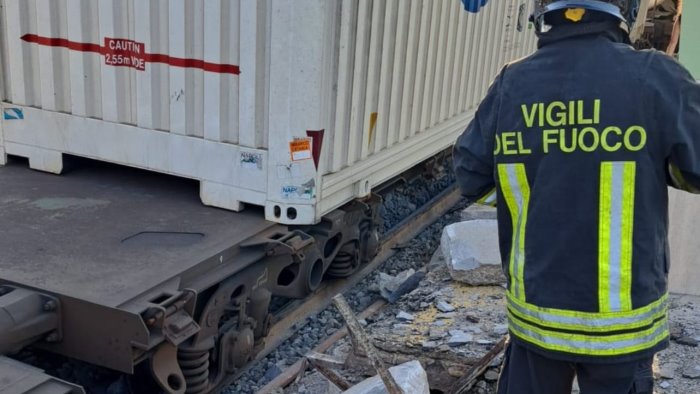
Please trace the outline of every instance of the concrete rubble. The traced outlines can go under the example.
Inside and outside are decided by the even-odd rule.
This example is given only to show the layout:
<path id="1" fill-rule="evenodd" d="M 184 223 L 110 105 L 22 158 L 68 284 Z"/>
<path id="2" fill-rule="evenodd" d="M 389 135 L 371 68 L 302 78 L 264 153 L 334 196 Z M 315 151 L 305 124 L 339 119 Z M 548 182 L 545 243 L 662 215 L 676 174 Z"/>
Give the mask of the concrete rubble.
<path id="1" fill-rule="evenodd" d="M 412 321 L 416 318 L 414 316 L 406 312 L 402 311 L 400 311 L 396 316 L 397 320 L 407 322 Z"/>
<path id="2" fill-rule="evenodd" d="M 430 389 L 426 372 L 418 361 L 411 361 L 400 365 L 389 368 L 389 372 L 394 378 L 399 386 L 405 393 L 426 394 L 430 394 Z M 383 394 L 387 393 L 386 387 L 379 376 L 375 376 L 362 382 L 343 392 L 343 394 Z"/>
<path id="3" fill-rule="evenodd" d="M 378 278 L 377 280 L 380 293 L 381 296 L 386 299 L 389 299 L 392 293 L 396 291 L 402 283 L 406 281 L 409 277 L 415 273 L 415 270 L 410 269 L 397 274 L 399 275 L 394 276 L 381 272 L 378 274 Z"/>
<path id="4" fill-rule="evenodd" d="M 497 209 L 491 206 L 479 204 L 472 204 L 461 212 L 462 221 L 481 220 L 487 219 L 488 220 L 495 220 L 497 217 Z"/>
<path id="5" fill-rule="evenodd" d="M 487 220 L 479 219 L 451 224 L 444 229 L 441 241 L 441 250 L 448 267 L 450 275 L 454 280 L 474 286 L 500 285 L 506 281 L 502 271 L 501 260 L 498 245 L 498 228 L 496 220 Z"/>
<path id="6" fill-rule="evenodd" d="M 683 375 L 683 377 L 691 379 L 696 379 L 700 378 L 700 365 L 694 365 L 684 370 Z"/>
<path id="7" fill-rule="evenodd" d="M 402 296 L 395 304 L 389 305 L 376 315 L 368 319 L 365 329 L 372 339 L 372 343 L 388 366 L 418 361 L 425 372 L 431 389 L 445 391 L 464 374 L 508 332 L 505 310 L 505 293 L 497 247 L 495 221 L 491 218 L 476 217 L 472 211 L 469 222 L 458 224 L 450 236 L 447 226 L 443 232 L 442 245 L 430 259 L 427 272 L 416 289 Z M 677 394 L 700 393 L 700 348 L 696 346 L 700 336 L 700 297 L 680 296 L 672 295 L 670 310 L 672 340 L 670 348 L 658 354 L 654 364 L 655 394 Z M 355 384 L 376 373 L 362 353 L 355 353 L 347 337 L 328 352 L 346 361 L 340 373 L 351 383 Z M 495 394 L 503 355 L 492 361 L 468 393 L 473 394 Z M 483 281 L 483 275 L 473 273 L 483 266 L 495 268 L 500 276 Z M 461 261 L 461 267 L 471 263 L 473 268 L 455 274 L 455 261 Z M 465 251 L 456 245 L 460 238 L 470 240 Z M 392 272 L 392 277 L 408 278 L 411 273 Z M 572 393 L 581 392 L 575 383 Z M 401 285 L 399 279 L 390 286 Z M 382 281 L 387 284 L 387 276 Z M 297 392 L 292 389 L 287 394 Z"/>

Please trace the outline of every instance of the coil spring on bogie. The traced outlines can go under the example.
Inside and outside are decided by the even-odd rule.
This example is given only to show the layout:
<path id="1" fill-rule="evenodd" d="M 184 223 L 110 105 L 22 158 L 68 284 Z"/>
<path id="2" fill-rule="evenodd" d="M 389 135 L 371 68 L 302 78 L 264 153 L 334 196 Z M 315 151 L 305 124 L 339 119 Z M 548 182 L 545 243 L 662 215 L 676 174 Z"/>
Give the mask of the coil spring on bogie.
<path id="1" fill-rule="evenodd" d="M 347 277 L 354 273 L 359 264 L 357 250 L 353 242 L 343 246 L 336 256 L 327 270 L 327 274 L 339 278 Z"/>
<path id="2" fill-rule="evenodd" d="M 189 351 L 181 349 L 178 353 L 178 363 L 183 373 L 186 383 L 186 394 L 196 394 L 204 392 L 208 388 L 209 368 L 209 363 L 210 351 Z"/>

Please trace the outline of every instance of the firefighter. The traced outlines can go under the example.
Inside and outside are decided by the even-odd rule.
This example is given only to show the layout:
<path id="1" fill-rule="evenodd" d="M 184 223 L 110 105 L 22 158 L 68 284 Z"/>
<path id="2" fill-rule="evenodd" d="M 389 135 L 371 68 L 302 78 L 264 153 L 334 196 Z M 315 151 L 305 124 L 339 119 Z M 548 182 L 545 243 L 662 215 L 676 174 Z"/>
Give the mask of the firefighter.
<path id="1" fill-rule="evenodd" d="M 464 195 L 472 201 L 496 201 L 498 209 L 499 245 L 507 281 L 507 313 L 511 342 L 507 350 L 498 393 L 570 394 L 575 375 L 584 394 L 652 393 L 651 365 L 654 354 L 669 345 L 667 277 L 669 267 L 667 185 L 695 193 L 700 189 L 700 86 L 677 61 L 657 51 L 635 51 L 630 44 L 629 33 L 639 6 L 639 0 L 536 0 L 533 20 L 538 37 L 538 49 L 533 55 L 505 66 L 490 87 L 472 122 L 454 145 L 455 173 Z"/>

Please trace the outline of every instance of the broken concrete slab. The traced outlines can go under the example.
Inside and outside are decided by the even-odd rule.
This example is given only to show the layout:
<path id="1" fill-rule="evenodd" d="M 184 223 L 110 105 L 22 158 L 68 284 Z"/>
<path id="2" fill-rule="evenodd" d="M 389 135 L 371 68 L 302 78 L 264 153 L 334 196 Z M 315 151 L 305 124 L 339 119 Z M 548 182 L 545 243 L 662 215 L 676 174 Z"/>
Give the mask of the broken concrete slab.
<path id="1" fill-rule="evenodd" d="M 405 322 L 412 321 L 416 318 L 414 316 L 406 312 L 402 311 L 400 311 L 396 316 L 397 319 Z"/>
<path id="2" fill-rule="evenodd" d="M 306 376 L 304 380 L 303 390 L 300 386 L 297 392 L 302 393 L 302 392 L 311 394 L 315 393 L 338 394 L 343 392 L 330 382 L 321 374 L 315 371 Z"/>
<path id="3" fill-rule="evenodd" d="M 658 371 L 658 375 L 660 378 L 667 379 L 674 379 L 675 377 L 675 371 L 678 369 L 679 365 L 675 363 L 667 363 L 665 364 L 661 364 L 659 367 Z"/>
<path id="4" fill-rule="evenodd" d="M 443 300 L 441 300 L 437 302 L 436 307 L 440 312 L 447 313 L 455 311 L 455 308 L 447 302 Z"/>
<path id="5" fill-rule="evenodd" d="M 419 362 L 414 360 L 388 369 L 404 393 L 426 394 L 430 394 L 427 374 Z M 379 376 L 374 376 L 343 392 L 345 394 L 383 394 L 387 393 L 386 387 Z"/>
<path id="6" fill-rule="evenodd" d="M 683 377 L 691 379 L 696 379 L 700 378 L 700 365 L 694 365 L 685 369 L 683 372 Z"/>
<path id="7" fill-rule="evenodd" d="M 493 326 L 492 331 L 495 335 L 501 336 L 507 334 L 509 330 L 508 325 L 506 324 L 498 324 Z"/>
<path id="8" fill-rule="evenodd" d="M 377 279 L 377 283 L 379 290 L 381 296 L 386 299 L 389 299 L 392 293 L 394 293 L 400 286 L 404 282 L 415 273 L 415 270 L 411 269 L 404 271 L 395 276 L 390 275 L 383 272 L 379 272 Z"/>
<path id="9" fill-rule="evenodd" d="M 437 327 L 431 327 L 429 330 L 429 339 L 432 340 L 437 340 L 445 337 L 447 334 L 444 329 L 441 329 Z"/>
<path id="10" fill-rule="evenodd" d="M 678 343 L 685 346 L 696 347 L 700 344 L 699 343 L 694 337 L 686 336 L 682 336 L 674 340 Z"/>
<path id="11" fill-rule="evenodd" d="M 452 224 L 444 228 L 441 240 L 441 247 L 450 275 L 454 280 L 474 286 L 499 285 L 506 282 L 502 271 L 500 254 L 498 244 L 498 229 L 496 220 L 474 220 Z"/>
<path id="12" fill-rule="evenodd" d="M 473 341 L 473 336 L 462 331 L 458 330 L 450 330 L 451 337 L 448 340 L 447 344 L 452 347 L 457 347 L 469 343 Z"/>
<path id="13" fill-rule="evenodd" d="M 498 380 L 499 378 L 499 374 L 498 370 L 494 369 L 490 369 L 485 373 L 484 377 L 486 381 L 493 382 Z"/>
<path id="14" fill-rule="evenodd" d="M 478 204 L 473 204 L 461 211 L 461 217 L 463 221 L 480 220 L 489 219 L 494 221 L 497 217 L 497 208 L 486 205 Z"/>
<path id="15" fill-rule="evenodd" d="M 424 341 L 422 344 L 422 348 L 425 350 L 432 350 L 438 347 L 440 345 L 435 341 Z"/>

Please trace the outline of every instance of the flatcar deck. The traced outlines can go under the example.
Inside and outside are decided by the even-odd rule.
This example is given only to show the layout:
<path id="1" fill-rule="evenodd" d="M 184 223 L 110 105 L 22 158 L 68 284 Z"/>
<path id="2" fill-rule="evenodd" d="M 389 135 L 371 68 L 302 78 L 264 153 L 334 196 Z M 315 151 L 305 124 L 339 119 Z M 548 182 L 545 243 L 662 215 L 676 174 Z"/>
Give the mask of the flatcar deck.
<path id="1" fill-rule="evenodd" d="M 197 184 L 189 181 L 116 166 L 88 162 L 61 176 L 32 171 L 23 163 L 11 162 L 0 168 L 0 278 L 5 281 L 99 304 L 115 307 L 212 257 L 251 236 L 276 224 L 264 220 L 262 212 L 250 211 L 237 213 L 203 206 L 198 198 Z"/>

